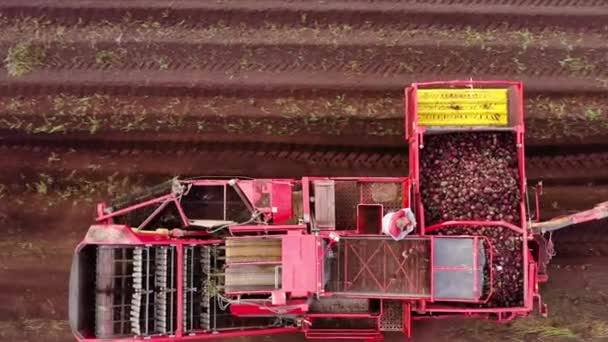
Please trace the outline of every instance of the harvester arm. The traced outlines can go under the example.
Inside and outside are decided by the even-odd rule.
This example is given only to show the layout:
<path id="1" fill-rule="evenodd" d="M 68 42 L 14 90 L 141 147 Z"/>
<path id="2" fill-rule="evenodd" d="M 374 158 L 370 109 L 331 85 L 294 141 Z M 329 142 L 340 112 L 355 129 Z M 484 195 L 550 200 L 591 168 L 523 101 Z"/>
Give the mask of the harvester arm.
<path id="1" fill-rule="evenodd" d="M 606 218 L 608 217 L 608 201 L 597 205 L 592 209 L 570 215 L 559 217 L 548 221 L 540 222 L 534 222 L 531 224 L 531 228 L 534 232 L 541 233 L 550 232 L 571 226 L 575 224 Z"/>

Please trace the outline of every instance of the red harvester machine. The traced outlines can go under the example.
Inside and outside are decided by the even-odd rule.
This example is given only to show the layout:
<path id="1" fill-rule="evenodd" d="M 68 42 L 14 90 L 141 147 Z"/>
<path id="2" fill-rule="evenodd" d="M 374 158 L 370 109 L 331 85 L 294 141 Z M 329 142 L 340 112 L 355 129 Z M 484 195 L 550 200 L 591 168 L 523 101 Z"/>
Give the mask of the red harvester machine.
<path id="1" fill-rule="evenodd" d="M 406 135 L 410 148 L 409 178 L 355 178 L 305 177 L 301 179 L 203 179 L 173 180 L 135 196 L 98 206 L 96 220 L 75 252 L 70 281 L 70 324 L 77 341 L 180 341 L 300 331 L 309 339 L 344 339 L 381 340 L 384 331 L 400 331 L 410 337 L 414 320 L 451 315 L 476 316 L 504 321 L 528 314 L 535 308 L 546 314 L 537 285 L 547 280 L 546 266 L 551 256 L 551 244 L 542 234 L 577 222 L 607 217 L 608 205 L 604 204 L 590 211 L 539 224 L 528 211 L 525 171 L 522 84 L 511 82 L 454 82 L 416 83 L 405 90 Z M 504 190 L 494 186 L 476 189 L 474 184 L 462 187 L 454 172 L 472 172 L 467 151 L 494 165 L 493 169 L 505 172 Z M 479 203 L 470 205 L 464 200 L 485 197 L 499 201 L 506 212 Z M 466 140 L 474 135 L 474 144 Z"/>

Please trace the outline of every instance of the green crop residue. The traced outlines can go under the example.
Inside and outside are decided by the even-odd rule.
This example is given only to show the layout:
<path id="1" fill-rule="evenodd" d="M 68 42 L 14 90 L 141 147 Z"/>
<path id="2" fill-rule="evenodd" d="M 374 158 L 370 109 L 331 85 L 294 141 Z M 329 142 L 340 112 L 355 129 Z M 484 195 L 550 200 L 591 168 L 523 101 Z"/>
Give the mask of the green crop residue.
<path id="1" fill-rule="evenodd" d="M 43 47 L 35 45 L 30 42 L 23 42 L 25 43 L 20 43 L 10 48 L 6 57 L 4 60 L 7 71 L 10 76 L 16 77 L 24 75 L 32 71 L 43 63 L 46 55 L 45 50 Z"/>
<path id="2" fill-rule="evenodd" d="M 589 107 L 585 109 L 585 116 L 588 120 L 593 121 L 599 120 L 602 116 L 602 110 L 599 108 Z"/>

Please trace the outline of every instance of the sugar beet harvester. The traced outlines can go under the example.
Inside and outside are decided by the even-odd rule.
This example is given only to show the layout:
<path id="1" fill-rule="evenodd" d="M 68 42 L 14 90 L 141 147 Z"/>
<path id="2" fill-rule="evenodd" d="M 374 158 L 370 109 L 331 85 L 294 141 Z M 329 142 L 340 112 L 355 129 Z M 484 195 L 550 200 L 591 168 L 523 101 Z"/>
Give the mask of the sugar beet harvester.
<path id="1" fill-rule="evenodd" d="M 410 337 L 414 320 L 447 315 L 463 315 L 508 320 L 531 313 L 535 307 L 544 315 L 548 311 L 541 301 L 538 284 L 547 280 L 546 266 L 551 256 L 551 245 L 542 234 L 575 222 L 606 217 L 606 204 L 584 213 L 544 223 L 537 222 L 529 214 L 525 173 L 522 84 L 509 82 L 438 82 L 414 84 L 405 90 L 406 137 L 409 143 L 409 178 L 349 178 L 305 177 L 301 179 L 203 179 L 173 180 L 135 196 L 98 206 L 96 220 L 75 252 L 70 281 L 70 325 L 78 341 L 133 341 L 147 339 L 155 341 L 180 341 L 301 331 L 310 339 L 346 339 L 381 340 L 383 331 L 400 331 Z"/>

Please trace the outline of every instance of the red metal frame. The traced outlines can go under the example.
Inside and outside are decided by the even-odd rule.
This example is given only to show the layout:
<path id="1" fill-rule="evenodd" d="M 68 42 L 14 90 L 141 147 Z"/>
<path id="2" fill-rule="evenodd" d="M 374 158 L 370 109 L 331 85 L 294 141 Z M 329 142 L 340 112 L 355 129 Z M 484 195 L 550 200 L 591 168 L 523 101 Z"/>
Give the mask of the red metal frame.
<path id="1" fill-rule="evenodd" d="M 282 275 L 282 290 L 289 293 L 294 297 L 304 297 L 319 291 L 321 282 L 318 277 L 316 257 L 318 256 L 319 250 L 322 250 L 322 246 L 317 238 L 312 235 L 306 234 L 299 232 L 290 232 L 282 237 L 282 266 L 283 270 Z"/>
<path id="2" fill-rule="evenodd" d="M 170 193 L 170 194 L 165 195 L 140 203 L 109 213 L 100 212 L 98 208 L 98 216 L 95 220 L 99 222 L 103 222 L 111 219 L 117 216 L 123 215 L 133 211 L 139 209 L 158 203 L 167 201 L 174 202 L 180 215 L 180 217 L 184 226 L 188 226 L 188 220 L 182 209 L 178 199 L 174 194 Z"/>
<path id="3" fill-rule="evenodd" d="M 409 144 L 409 164 L 411 181 L 414 191 L 414 204 L 420 233 L 425 234 L 449 225 L 499 225 L 510 229 L 522 235 L 523 270 L 524 280 L 523 288 L 524 294 L 524 306 L 516 308 L 480 308 L 476 309 L 470 308 L 439 306 L 423 304 L 424 309 L 433 312 L 481 313 L 486 312 L 531 312 L 531 293 L 536 293 L 532 286 L 537 284 L 531 282 L 529 271 L 533 260 L 529 260 L 528 244 L 527 213 L 525 204 L 526 192 L 526 186 L 524 138 L 525 129 L 524 120 L 523 87 L 520 82 L 498 81 L 442 81 L 440 82 L 415 83 L 404 90 L 405 128 L 405 136 Z M 516 142 L 520 183 L 519 188 L 521 196 L 520 206 L 521 222 L 519 227 L 505 222 L 489 221 L 455 221 L 445 222 L 429 227 L 425 226 L 424 208 L 420 197 L 420 174 L 419 151 L 424 145 L 424 135 L 429 129 L 418 124 L 417 90 L 423 88 L 436 88 L 439 87 L 454 87 L 465 88 L 469 87 L 488 88 L 508 88 L 513 90 L 518 108 L 511 109 L 516 111 L 515 120 L 509 123 L 509 129 L 516 135 Z M 462 130 L 455 127 L 454 131 Z"/>
<path id="4" fill-rule="evenodd" d="M 280 223 L 290 218 L 292 214 L 291 197 L 287 200 L 283 193 L 285 189 L 275 189 L 275 186 L 293 185 L 297 181 L 282 179 L 268 179 L 263 181 L 269 184 L 271 194 L 271 203 L 269 208 L 255 207 L 253 199 L 255 195 L 252 191 L 244 191 L 245 195 L 254 207 L 258 210 L 273 215 L 275 219 L 275 223 Z M 186 215 L 180 203 L 180 198 L 173 193 L 169 193 L 164 195 L 111 212 L 106 212 L 106 207 L 105 203 L 100 203 L 97 207 L 97 214 L 96 221 L 102 223 L 111 224 L 113 218 L 159 203 L 162 205 L 167 202 L 172 202 L 175 206 L 180 216 L 184 228 L 190 224 Z M 306 226 L 298 225 L 287 225 L 268 227 L 267 231 L 258 226 L 246 225 L 240 226 L 236 225 L 229 227 L 230 232 L 235 234 L 240 233 L 245 233 L 257 231 L 266 233 L 275 232 L 285 232 L 291 230 L 300 230 Z M 231 180 L 214 180 L 186 180 L 180 181 L 181 184 L 193 186 L 221 186 L 228 187 Z M 234 180 L 237 184 L 242 183 L 251 184 L 253 180 Z M 274 201 L 281 203 L 281 210 L 275 210 Z M 154 212 L 150 217 L 156 214 Z"/>
<path id="5" fill-rule="evenodd" d="M 90 227 L 89 232 L 83 241 L 76 248 L 77 253 L 87 245 L 104 244 L 119 245 L 140 246 L 144 245 L 148 246 L 153 245 L 171 245 L 176 247 L 177 265 L 183 265 L 183 247 L 187 245 L 200 244 L 216 244 L 222 242 L 221 240 L 206 240 L 178 239 L 156 234 L 139 234 L 134 231 L 130 227 L 122 225 L 99 225 Z M 183 295 L 177 295 L 177 315 L 175 336 L 179 338 L 183 337 Z M 104 236 L 100 236 L 96 239 L 94 234 L 90 233 L 97 231 L 114 231 Z M 155 340 L 163 342 L 166 341 L 175 341 L 175 338 L 169 337 L 156 337 Z M 177 279 L 183 279 L 183 267 L 177 267 Z M 178 294 L 183 293 L 183 283 L 178 281 L 176 290 Z M 76 337 L 79 341 L 100 341 L 97 339 L 93 339 L 87 338 L 83 339 Z M 106 341 L 129 341 L 131 338 L 121 338 L 123 339 L 103 340 Z"/>
<path id="6" fill-rule="evenodd" d="M 285 308 L 289 314 L 298 318 L 298 325 L 291 327 L 246 328 L 242 330 L 213 333 L 206 331 L 183 332 L 184 283 L 177 281 L 177 330 L 170 336 L 130 337 L 105 341 L 130 341 L 148 339 L 162 342 L 213 339 L 227 337 L 262 335 L 300 331 L 309 339 L 354 339 L 381 340 L 380 322 L 383 315 L 382 300 L 400 300 L 403 304 L 403 332 L 407 337 L 411 336 L 412 321 L 430 316 L 412 316 L 412 309 L 418 314 L 429 314 L 433 317 L 456 315 L 467 317 L 494 317 L 503 322 L 531 312 L 536 302 L 541 313 L 547 314 L 538 291 L 538 268 L 528 248 L 529 231 L 525 201 L 527 188 L 525 179 L 523 89 L 520 82 L 488 81 L 451 81 L 440 82 L 416 83 L 404 90 L 405 137 L 409 145 L 409 177 L 305 177 L 300 180 L 290 179 L 249 179 L 243 180 L 209 179 L 186 180 L 179 183 L 188 186 L 229 186 L 236 183 L 255 211 L 273 215 L 274 221 L 231 225 L 227 229 L 232 239 L 246 239 L 264 236 L 281 240 L 281 261 L 226 262 L 226 266 L 263 265 L 281 265 L 281 289 L 223 292 L 228 296 L 244 296 L 246 304 L 233 303 L 230 309 L 233 316 L 275 316 L 276 312 L 268 308 Z M 418 126 L 418 106 L 416 98 L 418 89 L 438 87 L 472 87 L 509 87 L 517 103 L 516 114 L 508 129 L 515 133 L 519 166 L 521 200 L 520 205 L 521 221 L 520 225 L 499 221 L 452 221 L 426 226 L 424 208 L 420 194 L 420 150 L 424 145 L 424 135 L 433 131 L 433 128 Z M 412 208 L 417 218 L 417 228 L 408 239 L 429 239 L 429 294 L 396 294 L 389 291 L 393 285 L 387 269 L 389 264 L 396 265 L 390 271 L 411 283 L 415 281 L 401 259 L 388 242 L 393 240 L 377 231 L 370 235 L 360 230 L 360 217 L 356 217 L 357 229 L 329 231 L 316 231 L 310 202 L 312 181 L 329 179 L 339 181 L 376 182 L 402 182 L 403 208 Z M 522 237 L 524 286 L 524 304 L 520 307 L 480 307 L 474 304 L 486 304 L 494 293 L 492 285 L 487 294 L 479 293 L 478 264 L 477 252 L 480 241 L 485 242 L 488 266 L 491 271 L 494 253 L 491 241 L 483 236 L 433 236 L 428 234 L 447 227 L 460 225 L 475 226 L 500 226 L 511 230 Z M 180 202 L 180 194 L 170 193 L 108 213 L 105 204 L 98 205 L 96 219 L 99 224 L 92 226 L 77 251 L 85 245 L 175 245 L 177 258 L 176 279 L 183 279 L 184 246 L 225 243 L 226 236 L 207 235 L 207 231 L 174 234 L 163 232 L 138 231 L 128 226 L 112 224 L 114 217 L 155 204 L 173 202 L 176 206 L 184 227 L 189 224 Z M 435 270 L 462 271 L 466 268 L 435 267 L 435 241 L 439 239 L 473 238 L 473 267 L 465 269 L 474 273 L 474 301 L 452 298 L 435 298 Z M 363 313 L 309 312 L 308 300 L 328 297 L 351 299 L 380 299 L 380 312 Z M 344 249 L 344 268 L 344 283 L 340 285 L 346 291 L 332 292 L 325 289 L 325 265 L 327 254 L 336 249 L 335 244 Z M 352 319 L 376 319 L 375 329 L 315 329 L 311 327 L 314 320 L 323 318 Z M 385 238 L 366 255 L 349 243 L 349 237 L 376 239 Z M 302 184 L 302 217 L 293 218 L 292 185 Z M 378 289 L 373 295 L 347 291 L 355 282 L 364 277 Z M 378 255 L 382 255 L 382 277 L 372 271 L 372 262 Z M 360 263 L 359 268 L 353 275 L 347 264 L 353 261 Z M 359 206 L 379 206 L 383 208 L 381 204 L 364 204 L 359 191 Z M 537 187 L 536 206 L 537 220 L 540 215 Z M 262 306 L 249 305 L 254 300 L 261 301 Z M 495 277 L 492 270 L 489 276 L 491 285 Z M 79 341 L 99 341 L 90 337 Z M 259 294 L 269 295 L 261 300 Z M 380 221 L 385 212 L 381 209 Z M 456 304 L 471 303 L 466 306 Z"/>
<path id="7" fill-rule="evenodd" d="M 412 323 L 411 304 L 408 302 L 404 302 L 403 305 L 403 323 L 404 333 L 407 338 L 410 338 L 412 333 Z"/>
<path id="8" fill-rule="evenodd" d="M 84 339 L 76 337 L 79 342 L 97 342 L 101 341 L 108 342 L 122 342 L 143 341 L 166 342 L 173 342 L 177 340 L 182 341 L 198 341 L 214 339 L 232 338 L 239 337 L 268 335 L 295 332 L 301 331 L 300 329 L 295 327 L 283 327 L 281 328 L 255 329 L 249 330 L 225 331 L 224 332 L 208 333 L 174 336 L 156 336 L 148 338 L 135 338 L 131 337 L 114 339 L 104 339 L 102 340 L 94 338 L 84 338 Z"/>
<path id="9" fill-rule="evenodd" d="M 261 233 L 266 234 L 273 233 L 287 233 L 291 231 L 297 231 L 304 232 L 308 228 L 304 225 L 233 225 L 228 228 L 232 236 L 236 234 Z"/>
<path id="10" fill-rule="evenodd" d="M 303 200 L 303 215 L 305 223 L 310 223 L 312 211 L 311 210 L 309 198 L 310 198 L 310 190 L 311 182 L 317 180 L 354 181 L 365 183 L 366 182 L 399 182 L 403 184 L 402 191 L 403 189 L 403 207 L 405 208 L 409 207 L 410 201 L 410 188 L 411 186 L 409 177 L 303 177 L 301 182 L 302 186 Z"/>
<path id="11" fill-rule="evenodd" d="M 378 341 L 383 340 L 383 336 L 379 329 L 381 317 L 383 316 L 382 305 L 380 305 L 380 313 L 309 313 L 305 315 L 306 324 L 302 327 L 307 339 L 319 339 L 328 340 L 326 339 L 355 340 Z M 315 318 L 351 319 L 357 319 L 368 318 L 376 321 L 376 329 L 312 329 L 311 326 Z"/>
<path id="12" fill-rule="evenodd" d="M 424 233 L 427 234 L 434 231 L 451 226 L 501 226 L 507 228 L 521 234 L 525 233 L 523 229 L 504 221 L 484 221 L 468 220 L 466 221 L 447 221 L 427 227 L 425 227 Z"/>

